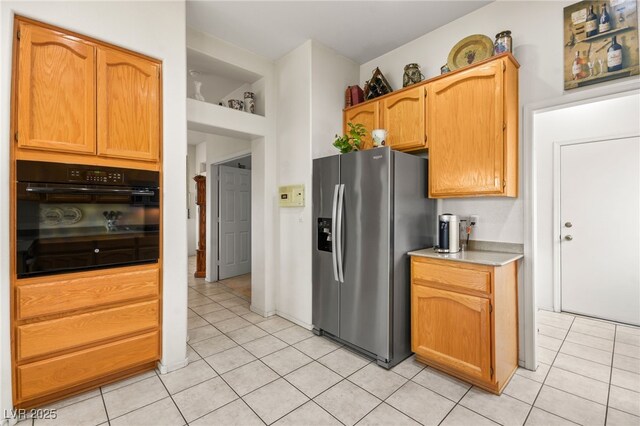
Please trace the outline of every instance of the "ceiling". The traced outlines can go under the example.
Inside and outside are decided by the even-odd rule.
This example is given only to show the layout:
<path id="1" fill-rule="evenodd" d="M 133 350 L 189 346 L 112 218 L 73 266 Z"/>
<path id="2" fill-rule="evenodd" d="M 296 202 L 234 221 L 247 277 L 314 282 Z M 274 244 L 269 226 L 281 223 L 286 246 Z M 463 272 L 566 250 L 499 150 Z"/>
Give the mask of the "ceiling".
<path id="1" fill-rule="evenodd" d="M 187 5 L 187 25 L 197 30 L 217 37 L 273 60 L 280 58 L 309 39 L 314 39 L 360 64 L 364 63 L 475 10 L 491 2 L 489 1 L 294 1 L 200 1 L 188 0 Z"/>

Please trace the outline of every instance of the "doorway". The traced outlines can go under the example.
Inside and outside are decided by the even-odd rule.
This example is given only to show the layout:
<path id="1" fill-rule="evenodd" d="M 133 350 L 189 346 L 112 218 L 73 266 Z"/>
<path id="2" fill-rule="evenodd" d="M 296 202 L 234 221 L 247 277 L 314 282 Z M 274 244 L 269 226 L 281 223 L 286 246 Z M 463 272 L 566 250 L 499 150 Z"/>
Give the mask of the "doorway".
<path id="1" fill-rule="evenodd" d="M 558 270 L 555 275 L 560 281 L 560 304 L 563 311 L 640 326 L 640 137 L 630 137 L 574 143 L 568 142 L 558 146 L 559 174 L 555 184 L 559 203 L 559 213 L 555 216 L 557 233 L 560 240 Z"/>

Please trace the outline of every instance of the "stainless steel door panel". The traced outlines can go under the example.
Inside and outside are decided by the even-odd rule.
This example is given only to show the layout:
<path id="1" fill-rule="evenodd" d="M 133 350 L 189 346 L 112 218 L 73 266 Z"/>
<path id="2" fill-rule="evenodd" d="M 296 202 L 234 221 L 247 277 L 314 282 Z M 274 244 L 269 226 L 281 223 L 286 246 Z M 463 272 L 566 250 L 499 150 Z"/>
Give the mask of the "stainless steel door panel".
<path id="1" fill-rule="evenodd" d="M 339 156 L 333 156 L 313 160 L 313 198 L 312 202 L 313 220 L 312 277 L 312 322 L 314 326 L 336 336 L 339 334 L 339 308 L 340 304 L 339 283 L 334 277 L 334 259 L 335 249 L 331 252 L 318 250 L 318 218 L 331 218 L 335 224 L 334 209 L 334 194 L 336 187 L 340 182 L 340 160 Z"/>
<path id="2" fill-rule="evenodd" d="M 344 185 L 343 206 L 343 227 L 342 231 L 343 257 L 342 262 L 344 277 L 340 290 L 340 338 L 365 350 L 375 354 L 382 359 L 388 359 L 390 355 L 390 276 L 391 162 L 392 153 L 388 147 L 341 155 L 340 173 L 341 181 Z"/>

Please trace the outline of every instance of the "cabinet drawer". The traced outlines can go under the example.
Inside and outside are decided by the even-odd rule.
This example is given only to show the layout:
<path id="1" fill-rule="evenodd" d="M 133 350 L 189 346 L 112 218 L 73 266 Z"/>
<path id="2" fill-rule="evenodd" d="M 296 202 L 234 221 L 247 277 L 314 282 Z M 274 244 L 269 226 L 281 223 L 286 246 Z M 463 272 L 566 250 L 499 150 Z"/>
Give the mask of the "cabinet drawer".
<path id="1" fill-rule="evenodd" d="M 149 301 L 126 306 L 120 307 L 37 323 L 19 326 L 17 328 L 17 357 L 18 361 L 28 358 L 44 355 L 133 333 L 158 327 L 159 323 L 159 316 L 158 301 Z"/>
<path id="2" fill-rule="evenodd" d="M 412 261 L 412 282 L 419 285 L 424 285 L 455 290 L 469 291 L 474 293 L 491 294 L 491 271 L 480 266 L 475 269 L 465 268 L 435 263 L 414 258 Z"/>
<path id="3" fill-rule="evenodd" d="M 24 365 L 17 367 L 18 397 L 21 400 L 31 399 L 88 382 L 92 380 L 158 359 L 159 355 L 159 332 L 153 332 L 100 346 L 45 360 Z"/>
<path id="4" fill-rule="evenodd" d="M 151 267 L 138 267 L 124 271 L 102 270 L 56 276 L 51 276 L 22 280 L 16 288 L 17 319 L 21 320 L 41 316 L 61 313 L 146 297 L 158 296 L 159 290 L 159 270 L 155 265 Z"/>

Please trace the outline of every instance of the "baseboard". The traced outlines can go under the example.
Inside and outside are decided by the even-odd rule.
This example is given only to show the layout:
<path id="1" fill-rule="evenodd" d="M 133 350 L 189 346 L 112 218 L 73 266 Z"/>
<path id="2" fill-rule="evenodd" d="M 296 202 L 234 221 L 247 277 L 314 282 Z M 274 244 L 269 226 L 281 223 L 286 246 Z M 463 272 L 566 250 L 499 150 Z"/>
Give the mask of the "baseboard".
<path id="1" fill-rule="evenodd" d="M 276 315 L 277 315 L 304 328 L 309 330 L 313 330 L 313 326 L 314 325 L 308 324 L 293 317 L 285 313 L 278 311 L 276 311 Z"/>
<path id="2" fill-rule="evenodd" d="M 253 312 L 258 314 L 266 318 L 271 316 L 276 315 L 277 312 L 275 311 L 266 312 L 261 309 L 254 306 L 255 305 L 250 305 L 250 307 L 249 309 Z"/>
<path id="3" fill-rule="evenodd" d="M 166 374 L 176 370 L 178 370 L 185 367 L 189 364 L 189 362 L 188 358 L 183 359 L 185 360 L 179 362 L 167 365 L 161 362 L 160 360 L 157 364 L 157 367 L 158 371 L 162 374 Z"/>

